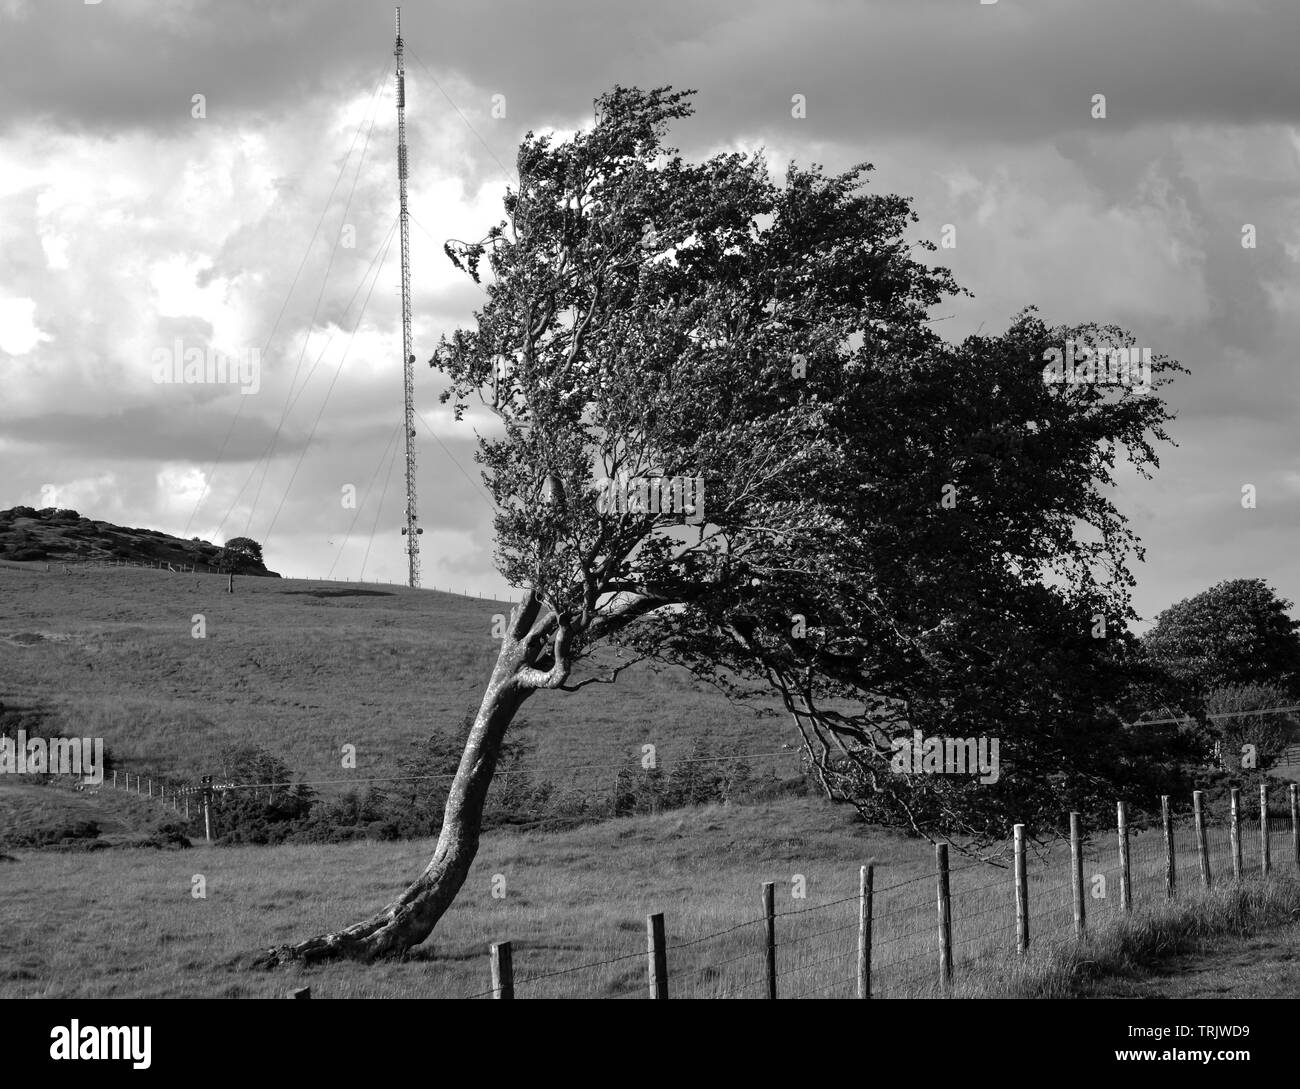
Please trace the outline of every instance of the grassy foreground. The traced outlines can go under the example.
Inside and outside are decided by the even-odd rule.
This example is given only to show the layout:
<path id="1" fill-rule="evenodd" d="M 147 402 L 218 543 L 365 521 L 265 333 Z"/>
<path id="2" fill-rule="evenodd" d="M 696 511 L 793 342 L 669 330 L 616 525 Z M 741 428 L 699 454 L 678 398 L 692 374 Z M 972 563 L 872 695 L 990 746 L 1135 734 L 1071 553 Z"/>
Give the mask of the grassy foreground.
<path id="1" fill-rule="evenodd" d="M 874 829 L 817 797 L 749 806 L 714 806 L 618 820 L 563 832 L 494 832 L 485 838 L 466 888 L 431 940 L 403 962 L 250 973 L 237 965 L 243 954 L 353 922 L 385 903 L 424 864 L 431 842 L 163 850 L 130 848 L 83 853 L 10 851 L 17 861 L 0 862 L 0 997 L 275 997 L 308 983 L 315 997 L 469 997 L 488 989 L 488 943 L 512 941 L 518 997 L 642 997 L 645 993 L 645 919 L 652 911 L 665 913 L 671 993 L 676 997 L 759 997 L 763 992 L 762 882 L 776 883 L 779 996 L 850 997 L 854 992 L 860 864 L 876 861 L 873 993 L 884 998 L 935 995 L 938 960 L 933 852 L 929 845 Z M 1123 930 L 1110 837 L 1099 836 L 1086 853 L 1089 889 L 1106 876 L 1109 893 L 1088 901 L 1090 931 L 1101 936 L 1080 955 L 1072 940 L 1067 853 L 1056 847 L 1031 867 L 1032 957 L 1019 963 L 1014 953 L 1014 898 L 1009 870 L 953 856 L 952 886 L 957 995 L 1070 995 L 1084 989 L 1083 964 L 1114 966 L 1177 945 L 1178 936 L 1230 934 L 1279 921 L 1298 903 L 1295 881 L 1251 882 L 1204 897 L 1183 858 L 1186 842 L 1180 829 L 1181 884 L 1175 906 L 1165 907 L 1159 838 L 1142 832 L 1133 843 L 1136 930 Z"/>
<path id="2" fill-rule="evenodd" d="M 1113 919 L 1081 945 L 1050 945 L 1022 960 L 991 962 L 982 972 L 960 980 L 953 993 L 958 997 L 1068 998 L 1081 997 L 1195 997 L 1198 991 L 1181 986 L 1175 977 L 1196 965 L 1217 977 L 1212 994 L 1240 997 L 1296 997 L 1297 968 L 1293 940 L 1300 932 L 1300 882 L 1285 876 L 1267 881 L 1244 881 L 1193 895 L 1182 901 L 1146 910 L 1127 920 Z M 1232 974 L 1228 966 L 1246 969 Z"/>
<path id="3" fill-rule="evenodd" d="M 426 946 L 404 963 L 332 966 L 271 974 L 238 970 L 231 962 L 243 953 L 353 921 L 386 902 L 423 863 L 433 844 L 421 842 L 166 851 L 130 849 L 86 853 L 11 852 L 17 860 L 0 864 L 0 996 L 222 997 L 283 995 L 289 987 L 310 983 L 315 997 L 448 997 L 474 994 L 488 988 L 488 942 L 511 939 L 518 979 L 617 956 L 634 955 L 601 970 L 576 972 L 520 987 L 520 997 L 640 993 L 644 972 L 645 914 L 664 910 L 674 945 L 758 916 L 761 880 L 777 881 L 781 910 L 856 894 L 858 865 L 871 851 L 901 872 L 925 861 L 925 853 L 906 840 L 871 832 L 844 811 L 812 798 L 750 807 L 712 807 L 616 821 L 563 833 L 495 833 L 486 838 L 462 896 Z M 742 952 L 761 931 L 753 926 L 691 947 L 673 958 L 678 994 L 711 994 L 734 976 L 687 969 Z M 804 875 L 808 900 L 791 900 L 793 874 Z M 206 880 L 206 899 L 192 897 L 195 874 Z M 732 963 L 754 975 L 759 960 Z"/>

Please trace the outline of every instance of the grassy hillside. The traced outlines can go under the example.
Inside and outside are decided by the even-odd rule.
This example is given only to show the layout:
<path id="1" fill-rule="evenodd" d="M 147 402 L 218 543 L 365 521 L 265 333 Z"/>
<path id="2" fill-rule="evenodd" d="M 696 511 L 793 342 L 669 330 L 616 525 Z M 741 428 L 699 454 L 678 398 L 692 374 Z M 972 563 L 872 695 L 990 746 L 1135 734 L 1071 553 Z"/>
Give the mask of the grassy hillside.
<path id="1" fill-rule="evenodd" d="M 197 566 L 198 570 L 216 570 L 221 547 L 198 538 L 186 541 L 155 530 L 120 527 L 107 522 L 94 520 L 68 509 L 17 507 L 0 511 L 0 559 L 18 562 L 115 562 L 140 563 L 151 565 Z M 245 566 L 248 574 L 271 575 L 262 564 L 249 561 Z"/>
<path id="2" fill-rule="evenodd" d="M 159 833 L 160 826 L 169 823 L 173 816 L 155 800 L 138 797 L 125 791 L 76 791 L 21 781 L 21 776 L 0 776 L 0 849 L 7 850 L 20 846 L 53 846 L 79 850 L 128 847 L 162 843 Z"/>
<path id="3" fill-rule="evenodd" d="M 0 702 L 43 708 L 49 735 L 101 736 L 121 768 L 184 779 L 216 771 L 217 754 L 232 744 L 257 744 L 281 756 L 300 777 L 346 783 L 391 771 L 393 758 L 417 738 L 455 727 L 477 704 L 496 653 L 492 616 L 509 612 L 509 604 L 399 587 L 237 577 L 232 595 L 222 577 L 125 568 L 44 569 L 44 564 L 0 564 Z M 655 744 L 661 765 L 688 754 L 693 739 L 705 730 L 716 747 L 733 753 L 778 752 L 798 741 L 789 722 L 770 703 L 759 709 L 739 707 L 679 671 L 637 667 L 624 673 L 615 685 L 591 685 L 576 693 L 539 692 L 523 706 L 521 735 L 535 739 L 538 773 L 577 789 L 606 790 L 617 765 L 640 759 L 643 744 Z M 756 771 L 798 772 L 792 747 L 781 756 L 754 763 Z M 341 768 L 341 746 L 356 745 L 357 770 Z M 204 638 L 192 637 L 199 615 L 206 627 Z"/>

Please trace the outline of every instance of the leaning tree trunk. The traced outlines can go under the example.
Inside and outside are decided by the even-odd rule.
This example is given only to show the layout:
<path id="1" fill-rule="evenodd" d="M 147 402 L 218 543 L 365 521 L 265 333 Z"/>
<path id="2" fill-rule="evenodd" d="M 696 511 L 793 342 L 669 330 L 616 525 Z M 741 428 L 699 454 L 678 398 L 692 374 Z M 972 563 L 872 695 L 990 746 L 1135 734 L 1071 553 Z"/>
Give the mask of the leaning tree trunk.
<path id="1" fill-rule="evenodd" d="M 398 955 L 425 940 L 462 887 L 478 849 L 485 799 L 495 770 L 504 734 L 519 707 L 535 688 L 519 684 L 521 668 L 527 667 L 524 642 L 507 634 L 448 794 L 441 831 L 431 860 L 423 872 L 400 896 L 370 918 L 341 930 L 316 936 L 294 945 L 277 947 L 254 958 L 254 967 L 271 967 L 292 962 L 307 963 L 343 958 L 366 961 Z"/>

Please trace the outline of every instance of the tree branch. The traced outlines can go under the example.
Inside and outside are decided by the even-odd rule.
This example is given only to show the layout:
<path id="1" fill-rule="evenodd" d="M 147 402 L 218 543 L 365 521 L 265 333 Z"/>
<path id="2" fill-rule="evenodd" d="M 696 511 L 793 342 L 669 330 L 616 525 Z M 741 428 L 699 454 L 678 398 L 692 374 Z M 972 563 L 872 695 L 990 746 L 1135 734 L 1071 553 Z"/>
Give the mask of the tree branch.
<path id="1" fill-rule="evenodd" d="M 514 680 L 519 687 L 527 689 L 555 689 L 561 687 L 567 678 L 572 666 L 569 651 L 571 632 L 568 616 L 557 617 L 558 625 L 553 648 L 554 660 L 549 670 L 526 666 L 516 672 Z"/>
<path id="2" fill-rule="evenodd" d="M 568 692 L 575 692 L 587 685 L 597 683 L 610 684 L 614 683 L 621 672 L 640 662 L 648 660 L 649 655 L 641 655 L 617 667 L 606 677 L 595 677 L 587 678 L 573 685 L 562 685 L 558 686 L 560 690 Z"/>

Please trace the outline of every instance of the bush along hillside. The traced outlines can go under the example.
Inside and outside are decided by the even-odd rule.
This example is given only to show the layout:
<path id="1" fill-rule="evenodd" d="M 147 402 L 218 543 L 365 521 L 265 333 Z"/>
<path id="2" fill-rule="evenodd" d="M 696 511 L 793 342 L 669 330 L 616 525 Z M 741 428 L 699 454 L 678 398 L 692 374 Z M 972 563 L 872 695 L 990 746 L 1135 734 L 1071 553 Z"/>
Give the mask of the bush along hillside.
<path id="1" fill-rule="evenodd" d="M 73 509 L 18 507 L 0 511 L 0 560 L 23 561 L 156 563 L 249 575 L 280 577 L 264 567 L 259 544 L 247 538 L 235 538 L 221 546 L 196 538 L 186 541 L 155 530 L 123 527 L 85 517 Z"/>
<path id="2" fill-rule="evenodd" d="M 448 789 L 456 769 L 470 725 L 467 718 L 459 735 L 437 734 L 417 743 L 397 762 L 390 775 L 374 777 L 363 787 L 329 799 L 318 796 L 309 783 L 293 782 L 291 770 L 281 759 L 260 748 L 231 749 L 222 758 L 223 783 L 219 781 L 212 808 L 213 840 L 221 845 L 340 842 L 357 839 L 388 840 L 431 837 L 439 833 Z M 611 772 L 608 786 L 597 790 L 564 789 L 532 772 L 533 755 L 530 740 L 517 734 L 523 723 L 506 742 L 484 814 L 484 829 L 511 827 L 554 829 L 711 803 L 749 803 L 811 791 L 811 779 L 780 779 L 755 772 L 745 761 L 724 759 L 702 738 L 686 758 L 665 769 L 630 767 Z M 203 837 L 201 809 L 195 805 L 186 832 L 192 837 Z"/>

